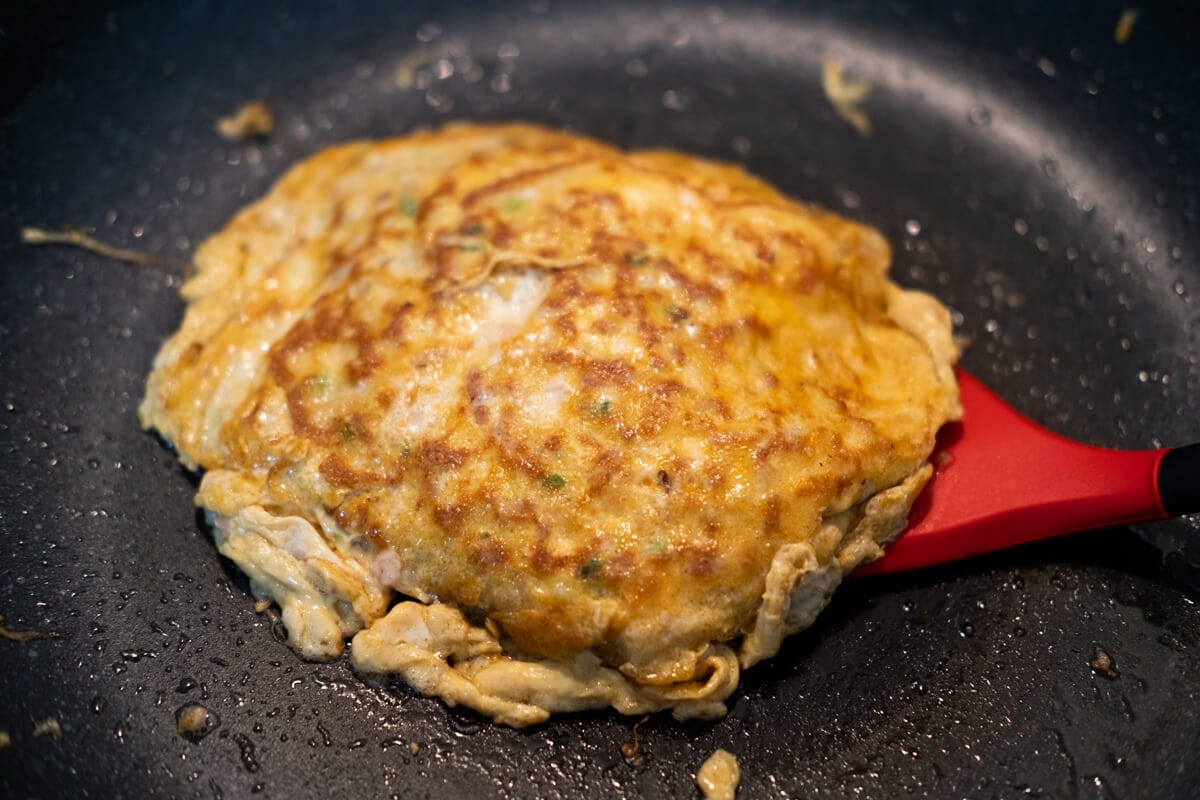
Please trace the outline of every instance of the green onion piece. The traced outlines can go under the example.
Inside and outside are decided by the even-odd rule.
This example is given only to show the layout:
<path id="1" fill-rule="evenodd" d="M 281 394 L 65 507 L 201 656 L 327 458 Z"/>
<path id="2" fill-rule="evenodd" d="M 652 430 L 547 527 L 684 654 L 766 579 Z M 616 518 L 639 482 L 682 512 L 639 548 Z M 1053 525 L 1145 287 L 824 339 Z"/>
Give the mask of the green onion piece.
<path id="1" fill-rule="evenodd" d="M 357 438 L 357 432 L 353 425 L 347 421 L 343 420 L 337 425 L 337 435 L 340 441 L 345 444 Z"/>
<path id="2" fill-rule="evenodd" d="M 558 490 L 564 488 L 566 484 L 565 478 L 558 474 L 551 474 L 543 477 L 542 482 L 543 487 L 553 490 Z"/>
<path id="3" fill-rule="evenodd" d="M 500 204 L 501 209 L 506 213 L 513 214 L 518 213 L 526 208 L 527 203 L 524 198 L 517 196 L 511 196 L 503 199 Z"/>
<path id="4" fill-rule="evenodd" d="M 416 199 L 409 195 L 401 195 L 398 202 L 398 208 L 401 213 L 410 218 L 415 218 L 418 210 L 418 204 Z"/>
<path id="5" fill-rule="evenodd" d="M 323 374 L 319 374 L 312 379 L 311 386 L 312 391 L 317 394 L 322 395 L 326 394 L 332 387 L 332 381 L 328 375 Z"/>

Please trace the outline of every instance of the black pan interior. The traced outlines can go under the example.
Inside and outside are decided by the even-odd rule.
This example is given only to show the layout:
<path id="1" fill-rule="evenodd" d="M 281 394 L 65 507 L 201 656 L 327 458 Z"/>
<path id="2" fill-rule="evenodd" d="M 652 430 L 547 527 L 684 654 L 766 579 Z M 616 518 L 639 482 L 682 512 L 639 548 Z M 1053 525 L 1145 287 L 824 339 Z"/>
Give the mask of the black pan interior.
<path id="1" fill-rule="evenodd" d="M 969 368 L 1022 410 L 1059 431 L 1097 444 L 1141 448 L 1199 440 L 1200 204 L 1195 18 L 1187 9 L 1144 3 L 1128 43 L 1113 41 L 1121 4 L 787 4 L 563 5 L 533 3 L 125 3 L 54 57 L 47 75 L 0 126 L 0 598 L 9 628 L 54 631 L 60 638 L 0 643 L 0 726 L 12 739 L 0 755 L 0 794 L 7 797 L 241 796 L 568 797 L 691 796 L 695 769 L 716 746 L 735 752 L 743 765 L 743 797 L 1191 796 L 1200 774 L 1197 758 L 1200 613 L 1194 602 L 1200 553 L 1195 520 L 1094 533 L 963 564 L 844 587 L 817 625 L 745 676 L 727 719 L 700 725 L 654 716 L 637 730 L 648 760 L 635 766 L 620 754 L 635 721 L 606 713 L 575 715 L 524 732 L 496 727 L 395 686 L 365 687 L 343 663 L 305 664 L 283 644 L 278 624 L 254 613 L 244 579 L 219 558 L 189 503 L 195 484 L 156 439 L 137 430 L 135 410 L 154 350 L 179 321 L 178 280 L 194 247 L 292 164 L 335 141 L 396 134 L 454 119 L 526 119 L 577 130 L 629 147 L 666 146 L 741 163 L 786 190 L 882 228 L 894 246 L 897 280 L 934 291 L 957 310 Z M 21 246 L 16 231 L 25 224 L 89 226 L 111 243 L 164 255 L 181 265 L 164 271 L 119 264 L 76 251 Z M 868 103 L 873 133 L 864 139 L 835 116 L 819 89 L 821 57 L 833 56 L 877 86 Z M 276 109 L 277 131 L 265 142 L 227 143 L 213 133 L 214 119 L 260 96 Z M 175 712 L 187 703 L 204 703 L 218 723 L 200 742 L 177 735 Z M 34 720 L 58 719 L 62 739 L 33 736 Z M 1112 678 L 1090 666 L 1100 647 L 1116 661 Z M 396 85 L 400 63 L 421 63 L 407 89 Z"/>

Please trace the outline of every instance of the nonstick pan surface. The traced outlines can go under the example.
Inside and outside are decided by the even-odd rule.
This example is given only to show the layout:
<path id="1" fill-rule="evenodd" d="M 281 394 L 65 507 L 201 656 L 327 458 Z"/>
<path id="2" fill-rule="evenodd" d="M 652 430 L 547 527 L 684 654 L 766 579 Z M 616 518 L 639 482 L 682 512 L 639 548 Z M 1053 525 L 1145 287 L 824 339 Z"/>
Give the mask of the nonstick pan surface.
<path id="1" fill-rule="evenodd" d="M 815 627 L 791 640 L 776 658 L 747 672 L 725 720 L 685 725 L 659 714 L 637 728 L 645 762 L 622 758 L 636 719 L 591 712 L 516 732 L 394 686 L 364 686 L 344 662 L 306 664 L 286 647 L 279 624 L 255 612 L 244 578 L 218 555 L 190 502 L 196 484 L 155 437 L 137 430 L 135 410 L 153 353 L 180 320 L 179 280 L 194 247 L 298 160 L 336 141 L 396 134 L 454 119 L 525 119 L 573 129 L 629 147 L 666 146 L 740 163 L 789 192 L 880 227 L 894 245 L 896 279 L 937 293 L 958 312 L 967 366 L 1023 411 L 1063 433 L 1106 446 L 1149 447 L 1200 440 L 1200 267 L 1199 62 L 1187 52 L 1197 30 L 1192 11 L 1144 3 L 1128 42 L 1113 41 L 1122 6 L 1110 3 L 1016 4 L 561 5 L 557 4 L 129 3 L 68 43 L 0 128 L 0 602 L 8 630 L 52 631 L 58 638 L 0 642 L 0 726 L 12 741 L 0 754 L 0 797 L 692 797 L 694 770 L 718 746 L 736 753 L 743 767 L 742 797 L 1188 797 L 1200 779 L 1200 611 L 1194 602 L 1200 553 L 1194 520 L 1099 532 L 931 571 L 845 585 Z M 101 240 L 168 257 L 169 269 L 129 266 L 70 249 L 34 249 L 17 241 L 20 225 L 89 226 Z M 866 105 L 874 129 L 865 139 L 836 116 L 820 91 L 820 60 L 827 55 L 876 86 Z M 277 130 L 263 142 L 226 143 L 213 133 L 215 119 L 259 97 L 274 107 Z M 176 733 L 176 711 L 190 702 L 206 705 L 216 724 L 199 742 Z M 32 733 L 47 717 L 59 721 L 61 739 Z M 1102 649 L 1116 668 L 1092 667 Z"/>

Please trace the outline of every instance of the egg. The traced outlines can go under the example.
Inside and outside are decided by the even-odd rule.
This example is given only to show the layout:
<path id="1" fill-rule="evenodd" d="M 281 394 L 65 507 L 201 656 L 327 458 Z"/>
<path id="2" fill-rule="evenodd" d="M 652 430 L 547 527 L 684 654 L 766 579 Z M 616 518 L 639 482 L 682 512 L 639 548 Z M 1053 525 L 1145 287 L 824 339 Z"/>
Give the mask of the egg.
<path id="1" fill-rule="evenodd" d="M 882 553 L 932 472 L 928 462 L 938 428 L 961 415 L 952 366 L 957 356 L 948 313 L 934 298 L 888 281 L 889 247 L 873 229 L 786 197 L 739 169 L 672 152 L 625 152 L 585 137 L 516 124 L 453 126 L 400 138 L 342 144 L 302 162 L 198 250 L 183 323 L 158 353 L 139 414 L 203 477 L 196 502 L 208 511 L 218 549 L 248 574 L 255 594 L 280 604 L 291 645 L 308 658 L 335 658 L 352 636 L 352 663 L 364 674 L 396 674 L 423 692 L 519 727 L 558 712 L 609 706 L 629 715 L 668 709 L 681 719 L 720 717 L 743 669 L 776 653 L 783 638 L 811 624 L 847 572 Z"/>

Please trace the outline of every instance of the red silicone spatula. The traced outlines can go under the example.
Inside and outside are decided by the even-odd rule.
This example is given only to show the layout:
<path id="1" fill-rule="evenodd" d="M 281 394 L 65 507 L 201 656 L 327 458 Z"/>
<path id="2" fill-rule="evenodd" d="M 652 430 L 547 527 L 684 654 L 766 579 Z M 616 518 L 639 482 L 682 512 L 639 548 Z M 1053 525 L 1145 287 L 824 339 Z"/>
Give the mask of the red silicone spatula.
<path id="1" fill-rule="evenodd" d="M 942 429 L 934 455 L 935 475 L 911 509 L 908 529 L 888 548 L 884 557 L 858 570 L 856 574 L 882 574 L 940 564 L 1041 539 L 1084 530 L 1166 518 L 1200 511 L 1200 444 L 1146 451 L 1121 451 L 1088 446 L 1053 433 L 1018 413 L 966 371 L 957 369 L 964 414 L 963 421 Z"/>

